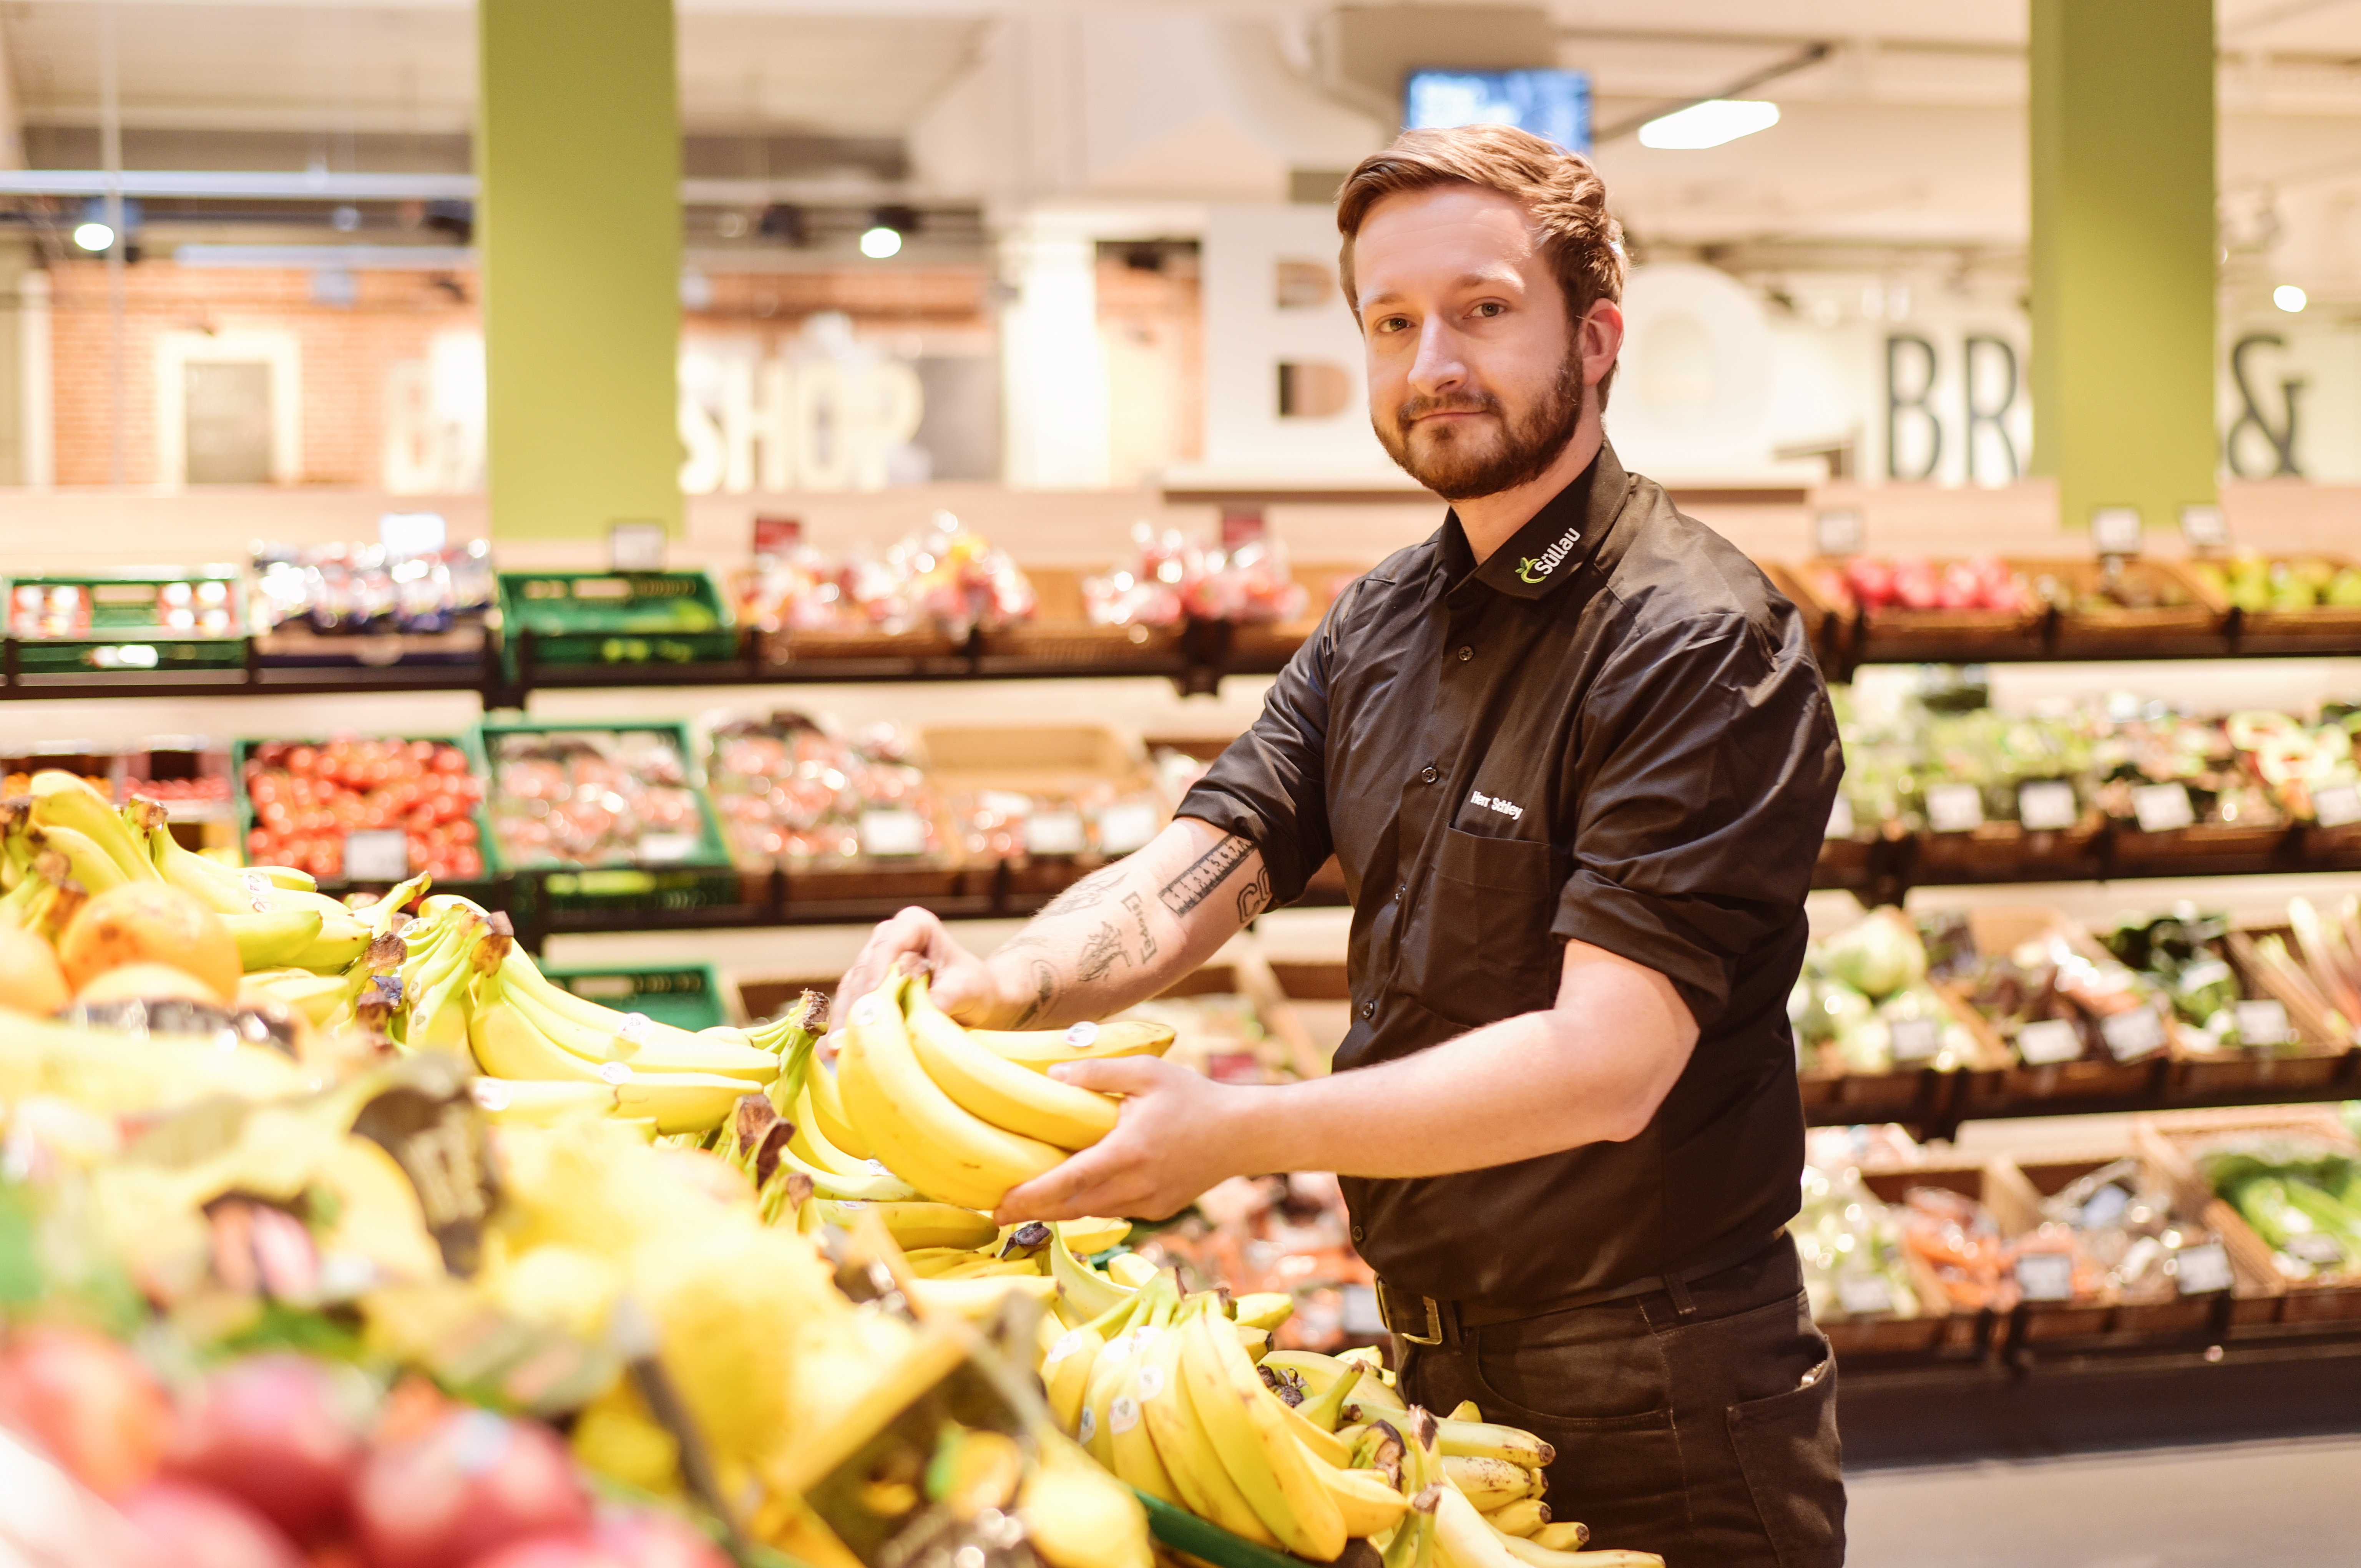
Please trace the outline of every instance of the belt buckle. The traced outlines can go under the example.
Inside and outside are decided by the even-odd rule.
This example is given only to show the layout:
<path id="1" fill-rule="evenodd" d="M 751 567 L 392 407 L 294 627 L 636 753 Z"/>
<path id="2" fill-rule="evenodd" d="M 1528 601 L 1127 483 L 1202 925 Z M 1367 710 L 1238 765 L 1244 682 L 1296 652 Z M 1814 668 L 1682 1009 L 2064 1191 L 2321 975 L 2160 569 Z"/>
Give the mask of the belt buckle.
<path id="1" fill-rule="evenodd" d="M 1422 1296 L 1417 1299 L 1423 1307 L 1426 1332 L 1422 1335 L 1410 1332 L 1397 1325 L 1392 1301 L 1392 1294 L 1381 1280 L 1376 1286 L 1381 1318 L 1389 1330 L 1409 1344 L 1439 1345 L 1443 1343 L 1443 1332 L 1437 1302 L 1433 1299 Z"/>

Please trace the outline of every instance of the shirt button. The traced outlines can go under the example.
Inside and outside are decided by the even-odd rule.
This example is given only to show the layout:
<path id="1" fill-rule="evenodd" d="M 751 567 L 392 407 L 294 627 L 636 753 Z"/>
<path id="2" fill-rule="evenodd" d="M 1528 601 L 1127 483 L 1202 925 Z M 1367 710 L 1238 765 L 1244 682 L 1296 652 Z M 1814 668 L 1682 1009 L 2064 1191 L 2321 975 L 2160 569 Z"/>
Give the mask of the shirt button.
<path id="1" fill-rule="evenodd" d="M 1401 901 L 1406 894 L 1407 886 L 1406 882 L 1399 885 L 1396 896 L 1396 902 Z"/>
<path id="2" fill-rule="evenodd" d="M 1423 768 L 1419 775 L 1422 781 L 1429 784 L 1434 784 L 1439 777 L 1439 772 L 1433 765 L 1430 764 Z"/>
<path id="3" fill-rule="evenodd" d="M 1365 1241 L 1365 1229 L 1356 1224 L 1351 1230 L 1351 1238 L 1356 1245 Z"/>
<path id="4" fill-rule="evenodd" d="M 1460 662 L 1470 662 L 1474 656 L 1474 651 L 1471 645 L 1463 645 L 1458 649 L 1457 655 Z"/>
<path id="5" fill-rule="evenodd" d="M 1365 1020 L 1373 1017 L 1376 1004 L 1373 1001 L 1366 1001 L 1360 1008 L 1360 1016 Z"/>

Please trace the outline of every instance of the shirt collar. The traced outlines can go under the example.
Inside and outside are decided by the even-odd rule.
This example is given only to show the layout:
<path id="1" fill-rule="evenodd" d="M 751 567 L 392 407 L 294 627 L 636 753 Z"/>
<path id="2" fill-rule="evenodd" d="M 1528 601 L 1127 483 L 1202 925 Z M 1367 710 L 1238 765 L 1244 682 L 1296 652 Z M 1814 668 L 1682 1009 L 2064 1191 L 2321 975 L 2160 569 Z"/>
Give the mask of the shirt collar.
<path id="1" fill-rule="evenodd" d="M 1478 567 L 1455 510 L 1447 514 L 1442 532 L 1446 580 L 1455 586 L 1470 575 L 1498 591 L 1528 599 L 1540 599 L 1576 575 L 1578 565 L 1592 554 L 1622 509 L 1629 479 L 1609 444 L 1603 440 L 1595 460 Z"/>

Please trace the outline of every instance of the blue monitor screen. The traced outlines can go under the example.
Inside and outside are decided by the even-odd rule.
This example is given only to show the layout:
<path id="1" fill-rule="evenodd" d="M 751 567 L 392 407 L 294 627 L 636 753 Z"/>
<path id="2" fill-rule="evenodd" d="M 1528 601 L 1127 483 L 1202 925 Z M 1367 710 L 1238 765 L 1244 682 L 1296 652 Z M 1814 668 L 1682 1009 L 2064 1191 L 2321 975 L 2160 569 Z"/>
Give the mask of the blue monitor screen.
<path id="1" fill-rule="evenodd" d="M 1421 70 L 1409 76 L 1405 120 L 1408 128 L 1446 128 L 1470 125 L 1498 124 L 1516 126 L 1576 151 L 1587 152 L 1591 137 L 1589 81 L 1586 72 L 1554 70 L 1481 71 Z"/>

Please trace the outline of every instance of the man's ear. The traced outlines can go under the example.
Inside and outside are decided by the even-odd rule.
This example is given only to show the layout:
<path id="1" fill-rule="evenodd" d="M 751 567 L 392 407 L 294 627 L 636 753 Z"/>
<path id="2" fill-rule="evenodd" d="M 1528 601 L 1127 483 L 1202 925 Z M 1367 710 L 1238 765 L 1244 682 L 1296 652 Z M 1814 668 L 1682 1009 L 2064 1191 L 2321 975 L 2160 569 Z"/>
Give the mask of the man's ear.
<path id="1" fill-rule="evenodd" d="M 1625 322 L 1618 302 L 1601 298 L 1592 302 L 1578 325 L 1578 343 L 1584 367 L 1583 380 L 1588 385 L 1596 385 L 1616 367 L 1624 340 Z"/>

